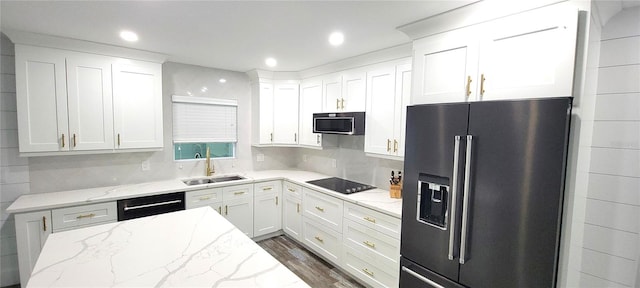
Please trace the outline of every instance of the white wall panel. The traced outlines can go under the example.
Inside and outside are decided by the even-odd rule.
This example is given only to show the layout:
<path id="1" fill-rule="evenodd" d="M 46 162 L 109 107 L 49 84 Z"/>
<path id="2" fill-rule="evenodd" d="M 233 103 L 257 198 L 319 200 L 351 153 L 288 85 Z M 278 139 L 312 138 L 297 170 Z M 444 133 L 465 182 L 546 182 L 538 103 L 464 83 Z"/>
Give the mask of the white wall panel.
<path id="1" fill-rule="evenodd" d="M 10 74 L 14 74 L 15 68 L 15 57 L 12 55 L 1 55 L 0 58 L 0 73 Z"/>
<path id="2" fill-rule="evenodd" d="M 619 149 L 607 148 L 602 148 L 592 147 L 591 162 L 590 172 L 613 175 L 627 176 L 632 177 L 640 177 L 640 150 Z"/>
<path id="3" fill-rule="evenodd" d="M 11 74 L 0 74 L 0 92 L 4 92 L 15 93 L 16 91 L 16 80 L 15 75 Z"/>
<path id="4" fill-rule="evenodd" d="M 635 277 L 635 261 L 613 256 L 607 254 L 594 251 L 587 249 L 583 249 L 583 260 L 582 271 L 589 274 L 612 281 L 628 286 L 634 285 Z"/>
<path id="5" fill-rule="evenodd" d="M 608 94 L 598 95 L 596 101 L 595 120 L 619 120 L 623 121 L 632 120 L 640 120 L 640 93 L 626 93 L 622 94 Z"/>
<path id="6" fill-rule="evenodd" d="M 16 200 L 19 196 L 29 194 L 30 190 L 29 183 L 18 183 L 14 184 L 0 184 L 0 192 L 1 190 L 0 198 L 0 202 L 12 202 Z"/>
<path id="7" fill-rule="evenodd" d="M 589 177 L 588 188 L 588 197 L 592 199 L 598 199 L 611 202 L 624 203 L 632 205 L 640 206 L 640 178 L 611 175 L 597 174 L 592 173 Z"/>
<path id="8" fill-rule="evenodd" d="M 636 260 L 633 256 L 639 252 L 638 241 L 638 234 L 629 232 L 622 231 L 594 225 L 586 224 L 584 228 L 584 240 L 583 244 L 585 248 L 632 260 Z"/>
<path id="9" fill-rule="evenodd" d="M 15 112 L 3 111 L 0 114 L 0 129 L 6 130 L 7 129 L 11 129 L 16 130 L 17 128 L 17 113 Z"/>
<path id="10" fill-rule="evenodd" d="M 22 183 L 29 182 L 29 166 L 9 166 L 7 167 L 3 167 L 0 171 L 0 183 Z"/>
<path id="11" fill-rule="evenodd" d="M 0 130 L 0 148 L 17 148 L 18 146 L 18 137 L 17 130 Z"/>
<path id="12" fill-rule="evenodd" d="M 6 238 L 1 238 L 0 241 L 0 256 L 5 256 L 15 254 L 17 253 L 16 237 L 8 237 Z"/>
<path id="13" fill-rule="evenodd" d="M 580 283 L 578 287 L 587 288 L 614 288 L 625 287 L 629 287 L 631 286 L 624 285 L 617 283 L 608 281 L 604 279 L 597 277 L 584 273 L 580 273 Z"/>
<path id="14" fill-rule="evenodd" d="M 601 50 L 600 67 L 634 64 L 640 64 L 640 36 L 636 36 L 634 37 L 622 38 L 602 41 L 601 46 Z"/>
<path id="15" fill-rule="evenodd" d="M 640 78 L 637 76 L 640 75 L 640 65 L 634 65 L 606 67 L 599 68 L 598 89 L 598 94 L 615 93 L 633 93 L 640 92 Z"/>
<path id="16" fill-rule="evenodd" d="M 16 93 L 2 92 L 4 93 L 0 93 L 0 111 L 17 111 L 16 100 Z"/>
<path id="17" fill-rule="evenodd" d="M 20 157 L 19 155 L 18 148 L 0 148 L 0 167 L 9 166 L 17 166 L 28 165 L 28 158 L 26 157 Z"/>
<path id="18" fill-rule="evenodd" d="M 638 24 L 640 17 L 640 9 L 636 8 L 630 9 L 626 9 L 622 11 L 616 15 L 608 22 L 606 24 L 602 31 L 602 40 L 606 40 L 610 39 L 626 37 L 640 35 L 640 26 Z"/>
<path id="19" fill-rule="evenodd" d="M 16 235 L 15 226 L 15 222 L 13 218 L 9 219 L 11 220 L 1 221 L 0 222 L 0 239 L 8 238 L 17 236 Z"/>
<path id="20" fill-rule="evenodd" d="M 18 263 L 17 258 L 17 254 L 11 254 L 13 255 L 8 255 L 0 257 L 0 266 L 2 269 L 0 272 L 0 285 L 2 287 L 11 285 L 19 283 Z"/>
<path id="21" fill-rule="evenodd" d="M 587 213 L 585 216 L 585 223 L 601 226 L 634 233 L 638 233 L 639 229 L 640 207 L 631 205 L 615 203 L 592 199 L 587 199 L 586 209 Z"/>
<path id="22" fill-rule="evenodd" d="M 592 146 L 597 147 L 632 149 L 640 149 L 640 121 L 594 121 L 593 132 Z"/>

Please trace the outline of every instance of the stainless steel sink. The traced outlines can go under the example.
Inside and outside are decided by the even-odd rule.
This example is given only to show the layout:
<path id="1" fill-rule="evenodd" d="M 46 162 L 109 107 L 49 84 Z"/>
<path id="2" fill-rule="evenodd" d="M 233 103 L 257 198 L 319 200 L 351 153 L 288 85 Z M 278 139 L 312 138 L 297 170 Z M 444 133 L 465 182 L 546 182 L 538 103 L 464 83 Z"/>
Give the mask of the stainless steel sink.
<path id="1" fill-rule="evenodd" d="M 245 179 L 244 177 L 236 175 L 233 175 L 229 176 L 224 176 L 208 178 L 203 178 L 193 179 L 183 180 L 184 183 L 189 186 L 195 185 L 199 185 L 211 183 L 216 183 L 232 181 Z"/>

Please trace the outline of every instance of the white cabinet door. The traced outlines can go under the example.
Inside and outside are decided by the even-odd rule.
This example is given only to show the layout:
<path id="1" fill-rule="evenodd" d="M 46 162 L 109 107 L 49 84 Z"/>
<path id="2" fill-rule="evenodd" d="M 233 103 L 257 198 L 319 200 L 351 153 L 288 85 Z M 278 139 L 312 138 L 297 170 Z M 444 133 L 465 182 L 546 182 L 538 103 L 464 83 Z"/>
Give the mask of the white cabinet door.
<path id="1" fill-rule="evenodd" d="M 476 79 L 478 62 L 478 41 L 474 32 L 475 28 L 465 28 L 414 41 L 413 78 L 414 93 L 411 97 L 412 104 L 444 103 L 453 102 L 463 102 L 476 99 L 476 85 L 479 79 Z"/>
<path id="2" fill-rule="evenodd" d="M 19 138 L 19 152 L 69 151 L 69 137 L 67 113 L 67 94 L 65 64 L 65 54 L 59 50 L 46 48 L 17 45 L 15 47 L 17 103 L 17 110 Z"/>
<path id="3" fill-rule="evenodd" d="M 72 150 L 93 150 L 114 149 L 114 144 L 112 90 L 111 68 L 112 58 L 95 55 L 77 53 L 67 56 L 66 62 L 69 130 L 69 145 Z"/>
<path id="4" fill-rule="evenodd" d="M 282 181 L 277 180 L 254 184 L 254 232 L 253 237 L 257 237 L 281 230 L 282 226 Z"/>
<path id="5" fill-rule="evenodd" d="M 483 31 L 489 31 L 481 44 L 480 57 L 480 73 L 483 91 L 479 91 L 482 100 L 488 100 L 568 96 L 572 95 L 574 63 L 576 47 L 577 11 L 568 7 L 548 7 L 494 21 L 483 26 Z"/>
<path id="6" fill-rule="evenodd" d="M 393 154 L 402 157 L 404 156 L 406 121 L 406 114 L 407 106 L 410 102 L 411 84 L 412 79 L 411 76 L 412 75 L 411 64 L 406 64 L 396 65 L 395 105 L 394 124 L 394 141 Z"/>
<path id="7" fill-rule="evenodd" d="M 388 154 L 392 151 L 393 145 L 395 99 L 394 95 L 395 91 L 395 67 L 392 65 L 380 66 L 375 70 L 367 72 L 367 96 L 366 100 L 367 104 L 366 114 L 365 137 L 365 152 L 381 154 Z"/>
<path id="8" fill-rule="evenodd" d="M 113 94 L 114 116 L 115 146 L 118 149 L 152 148 L 163 148 L 162 85 L 162 70 L 160 64 L 140 61 L 130 61 L 130 63 L 123 64 L 119 63 L 113 65 Z"/>
<path id="9" fill-rule="evenodd" d="M 317 113 L 322 112 L 322 81 L 318 79 L 312 79 L 314 80 L 303 81 L 300 87 L 300 99 L 299 142 L 300 145 L 316 147 L 320 147 L 322 142 L 322 135 L 318 133 L 313 133 L 313 113 Z"/>
<path id="10" fill-rule="evenodd" d="M 259 130 L 259 144 L 271 144 L 273 141 L 273 132 L 274 126 L 273 127 L 274 118 L 273 120 L 274 115 L 273 104 L 274 98 L 273 83 L 265 83 L 261 82 L 259 85 Z"/>
<path id="11" fill-rule="evenodd" d="M 273 103 L 273 144 L 298 144 L 298 108 L 299 86 L 298 84 L 280 84 L 276 83 L 274 86 Z"/>
<path id="12" fill-rule="evenodd" d="M 253 207 L 253 198 L 245 198 L 241 199 L 232 200 L 228 201 L 224 201 L 224 207 L 222 212 L 224 212 L 224 217 L 240 230 L 246 235 L 251 238 L 253 237 Z"/>
<path id="13" fill-rule="evenodd" d="M 324 111 L 327 112 L 334 112 L 343 110 L 344 102 L 342 96 L 342 79 L 341 75 L 336 74 L 332 74 L 327 76 L 323 77 L 322 83 L 323 87 Z"/>
<path id="14" fill-rule="evenodd" d="M 32 270 L 35 265 L 42 248 L 47 238 L 51 232 L 51 211 L 41 211 L 15 214 L 16 236 L 19 268 L 20 274 L 20 282 L 26 288 Z"/>
<path id="15" fill-rule="evenodd" d="M 302 205 L 300 197 L 291 196 L 285 192 L 283 202 L 283 213 L 282 226 L 284 233 L 295 239 L 299 241 L 303 241 L 302 236 Z"/>
<path id="16" fill-rule="evenodd" d="M 342 77 L 342 85 L 343 111 L 351 111 L 360 112 L 365 110 L 366 94 L 366 71 L 362 70 L 352 70 L 344 73 Z"/>

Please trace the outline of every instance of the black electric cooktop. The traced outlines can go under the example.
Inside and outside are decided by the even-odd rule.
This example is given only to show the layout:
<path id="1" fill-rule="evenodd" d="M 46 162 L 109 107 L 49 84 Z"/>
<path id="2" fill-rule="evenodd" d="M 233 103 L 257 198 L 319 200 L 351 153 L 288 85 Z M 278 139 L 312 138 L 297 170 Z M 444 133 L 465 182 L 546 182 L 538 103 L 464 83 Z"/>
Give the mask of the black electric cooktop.
<path id="1" fill-rule="evenodd" d="M 345 194 L 349 194 L 368 190 L 376 188 L 376 187 L 369 185 L 364 184 L 335 177 L 330 177 L 332 178 L 327 178 L 309 181 L 307 183 L 315 185 L 340 193 Z"/>

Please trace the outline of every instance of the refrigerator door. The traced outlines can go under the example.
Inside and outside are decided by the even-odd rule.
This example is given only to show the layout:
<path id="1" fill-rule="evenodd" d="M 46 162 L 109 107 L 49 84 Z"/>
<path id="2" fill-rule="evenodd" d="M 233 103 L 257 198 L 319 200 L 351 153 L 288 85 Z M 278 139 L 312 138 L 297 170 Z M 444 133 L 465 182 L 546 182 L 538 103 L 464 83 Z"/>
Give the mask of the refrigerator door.
<path id="1" fill-rule="evenodd" d="M 419 265 L 455 281 L 458 279 L 457 243 L 459 228 L 452 231 L 451 221 L 459 223 L 460 200 L 452 201 L 454 189 L 461 185 L 453 185 L 455 142 L 455 137 L 467 134 L 468 113 L 469 103 L 458 104 L 409 106 L 407 114 L 406 144 L 403 180 L 403 203 L 401 245 L 401 255 Z M 462 175 L 461 170 L 464 157 L 464 146 L 459 146 L 459 175 Z M 453 207 L 457 208 L 457 218 L 452 217 Z M 449 260 L 450 243 L 454 244 L 451 250 L 453 260 Z M 461 196 L 461 191 L 457 191 L 456 195 Z M 456 224 L 452 227 L 460 227 Z M 457 177 L 459 182 L 461 177 Z"/>
<path id="2" fill-rule="evenodd" d="M 546 99 L 519 101 L 475 102 L 470 104 L 469 121 L 469 134 L 473 136 L 471 151 L 469 198 L 467 230 L 460 233 L 467 245 L 461 245 L 466 255 L 464 264 L 460 265 L 460 283 L 469 287 L 555 287 L 564 184 L 571 102 L 571 98 L 552 98 Z"/>

